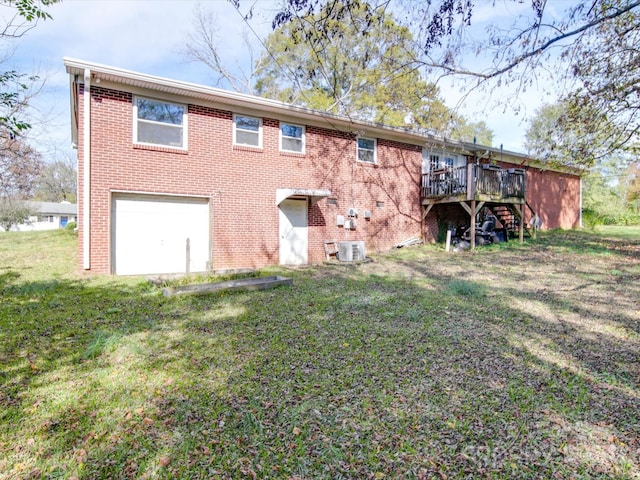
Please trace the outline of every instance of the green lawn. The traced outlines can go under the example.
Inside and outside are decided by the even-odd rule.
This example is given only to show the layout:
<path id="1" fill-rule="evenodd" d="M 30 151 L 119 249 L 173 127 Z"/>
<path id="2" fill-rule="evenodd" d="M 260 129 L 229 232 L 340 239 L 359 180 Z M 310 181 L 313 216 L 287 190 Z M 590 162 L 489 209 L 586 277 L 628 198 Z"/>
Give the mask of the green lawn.
<path id="1" fill-rule="evenodd" d="M 542 233 L 522 246 L 513 242 L 456 254 L 446 254 L 441 246 L 410 247 L 374 257 L 371 262 L 356 265 L 334 264 L 298 269 L 270 268 L 260 274 L 292 276 L 294 286 L 262 291 L 168 298 L 143 279 L 87 278 L 75 274 L 76 240 L 72 232 L 0 233 L 0 478 L 189 478 L 365 479 L 462 478 L 640 478 L 640 232 L 610 231 Z"/>

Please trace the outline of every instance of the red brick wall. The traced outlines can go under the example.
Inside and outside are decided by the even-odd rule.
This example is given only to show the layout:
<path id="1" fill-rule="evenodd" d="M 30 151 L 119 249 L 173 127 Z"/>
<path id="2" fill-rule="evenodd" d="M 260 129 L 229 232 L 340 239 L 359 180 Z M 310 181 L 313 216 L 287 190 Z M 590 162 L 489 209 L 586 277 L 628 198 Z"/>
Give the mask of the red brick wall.
<path id="1" fill-rule="evenodd" d="M 376 165 L 356 162 L 356 137 L 348 133 L 313 127 L 306 128 L 306 151 L 304 155 L 279 152 L 279 120 L 263 118 L 263 148 L 257 149 L 233 146 L 233 112 L 192 105 L 188 106 L 188 151 L 137 146 L 133 144 L 132 98 L 130 94 L 93 86 L 91 90 L 91 272 L 110 273 L 110 192 L 116 190 L 152 193 L 193 195 L 209 198 L 212 212 L 213 268 L 258 267 L 279 263 L 279 213 L 275 198 L 277 188 L 328 189 L 338 205 L 329 205 L 325 198 L 309 209 L 309 263 L 318 263 L 324 259 L 323 241 L 327 239 L 346 240 L 364 240 L 368 251 L 384 250 L 407 237 L 419 237 L 421 224 L 419 194 L 421 159 L 420 147 L 382 140 L 378 140 Z M 360 213 L 356 230 L 346 230 L 336 225 L 336 216 L 351 207 L 357 208 Z M 80 266 L 82 262 L 83 223 L 82 208 L 83 196 L 79 191 Z M 78 148 L 80 185 L 83 181 L 83 136 L 81 128 Z M 365 220 L 362 215 L 364 209 L 372 212 L 371 220 Z M 83 110 L 81 90 L 79 109 L 81 127 Z"/>
<path id="2" fill-rule="evenodd" d="M 580 227 L 580 179 L 576 176 L 553 171 L 531 168 L 527 170 L 526 183 L 526 198 L 528 202 L 542 221 L 541 229 L 553 229 L 557 228 L 568 229 Z M 528 222 L 532 216 L 528 207 L 525 211 L 525 218 Z"/>
<path id="3" fill-rule="evenodd" d="M 279 210 L 276 205 L 276 188 L 328 189 L 338 205 L 330 205 L 325 198 L 309 208 L 309 263 L 318 263 L 324 259 L 323 240 L 364 240 L 368 252 L 386 250 L 406 238 L 423 236 L 428 242 L 437 239 L 439 221 L 455 226 L 469 222 L 467 213 L 458 205 L 434 207 L 425 220 L 424 232 L 421 232 L 420 184 L 421 176 L 421 147 L 382 139 L 377 140 L 377 165 L 356 162 L 356 138 L 354 134 L 310 126 L 306 128 L 306 150 L 305 155 L 279 152 L 279 120 L 263 117 L 263 148 L 233 147 L 233 114 L 229 111 L 193 105 L 188 106 L 188 151 L 133 145 L 132 95 L 93 85 L 91 93 L 91 272 L 110 273 L 110 200 L 112 191 L 191 195 L 209 198 L 212 214 L 212 268 L 261 267 L 279 262 Z M 579 179 L 574 176 L 530 168 L 527 173 L 527 200 L 542 219 L 542 228 L 572 228 L 579 225 Z M 352 206 L 360 212 L 355 231 L 336 226 L 336 216 L 345 214 Z M 82 269 L 83 224 L 83 193 L 81 187 L 78 195 L 79 213 L 79 262 Z M 79 186 L 83 184 L 83 155 L 84 133 L 80 127 L 78 151 Z M 79 126 L 83 125 L 83 96 L 81 88 L 79 103 Z M 370 220 L 363 218 L 364 209 L 372 212 Z"/>

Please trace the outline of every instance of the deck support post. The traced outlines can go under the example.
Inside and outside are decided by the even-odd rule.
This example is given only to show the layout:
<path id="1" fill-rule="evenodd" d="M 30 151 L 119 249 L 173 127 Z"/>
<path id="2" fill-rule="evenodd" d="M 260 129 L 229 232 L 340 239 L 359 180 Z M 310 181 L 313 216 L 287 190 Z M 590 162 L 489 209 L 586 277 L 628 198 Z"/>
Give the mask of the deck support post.
<path id="1" fill-rule="evenodd" d="M 475 251 L 476 228 L 476 200 L 472 198 L 471 203 L 471 210 L 470 233 L 470 247 L 471 251 Z"/>
<path id="2" fill-rule="evenodd" d="M 524 243 L 524 219 L 525 221 L 524 212 L 524 205 L 522 204 L 517 207 L 520 213 L 519 232 L 519 243 Z"/>

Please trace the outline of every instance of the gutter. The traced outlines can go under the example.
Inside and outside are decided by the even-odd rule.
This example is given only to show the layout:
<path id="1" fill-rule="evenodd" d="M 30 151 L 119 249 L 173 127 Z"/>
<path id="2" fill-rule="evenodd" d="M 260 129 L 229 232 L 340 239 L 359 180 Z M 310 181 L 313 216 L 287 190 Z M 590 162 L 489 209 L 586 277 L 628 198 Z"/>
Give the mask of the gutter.
<path id="1" fill-rule="evenodd" d="M 91 86 L 91 72 L 89 68 L 84 68 L 83 117 L 83 129 L 84 135 L 83 142 L 83 175 L 84 179 L 83 186 L 83 201 L 82 205 L 83 219 L 83 266 L 84 270 L 89 270 L 91 266 L 90 261 L 90 236 L 91 232 L 90 225 L 91 220 L 90 209 L 91 153 L 91 120 L 90 118 L 91 110 L 90 106 L 91 100 L 90 90 Z"/>

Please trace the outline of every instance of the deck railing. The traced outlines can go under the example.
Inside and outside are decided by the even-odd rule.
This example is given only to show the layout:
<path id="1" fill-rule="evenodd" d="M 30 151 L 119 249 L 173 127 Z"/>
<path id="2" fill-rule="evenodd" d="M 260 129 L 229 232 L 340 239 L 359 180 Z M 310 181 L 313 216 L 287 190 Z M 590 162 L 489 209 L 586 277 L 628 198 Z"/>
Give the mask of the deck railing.
<path id="1" fill-rule="evenodd" d="M 482 165 L 470 164 L 462 167 L 439 169 L 423 175 L 421 188 L 422 198 L 463 197 L 468 200 L 482 196 L 488 196 L 493 199 L 520 198 L 525 198 L 525 171 L 517 168 L 503 169 L 494 165 Z"/>

